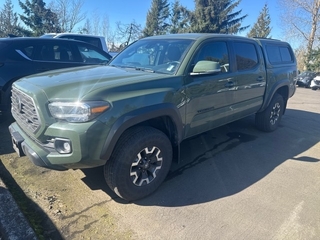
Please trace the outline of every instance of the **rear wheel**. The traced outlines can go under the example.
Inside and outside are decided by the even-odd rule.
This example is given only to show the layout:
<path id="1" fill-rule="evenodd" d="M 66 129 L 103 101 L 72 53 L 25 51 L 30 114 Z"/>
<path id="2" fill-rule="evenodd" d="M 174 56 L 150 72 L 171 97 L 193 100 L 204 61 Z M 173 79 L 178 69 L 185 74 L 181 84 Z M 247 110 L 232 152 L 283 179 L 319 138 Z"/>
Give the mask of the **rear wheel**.
<path id="1" fill-rule="evenodd" d="M 255 119 L 256 124 L 258 128 L 259 129 L 266 132 L 270 132 L 275 130 L 278 126 L 282 117 L 284 110 L 284 102 L 283 98 L 280 94 L 276 93 L 273 97 L 268 107 L 262 112 L 257 113 Z"/>
<path id="2" fill-rule="evenodd" d="M 169 172 L 172 160 L 172 148 L 171 143 L 166 135 L 160 131 L 151 127 L 136 127 L 125 132 L 123 136 L 119 140 L 111 157 L 107 162 L 104 168 L 104 176 L 109 187 L 120 197 L 129 201 L 130 201 L 142 198 L 150 194 L 156 190 L 164 180 L 168 173 Z"/>

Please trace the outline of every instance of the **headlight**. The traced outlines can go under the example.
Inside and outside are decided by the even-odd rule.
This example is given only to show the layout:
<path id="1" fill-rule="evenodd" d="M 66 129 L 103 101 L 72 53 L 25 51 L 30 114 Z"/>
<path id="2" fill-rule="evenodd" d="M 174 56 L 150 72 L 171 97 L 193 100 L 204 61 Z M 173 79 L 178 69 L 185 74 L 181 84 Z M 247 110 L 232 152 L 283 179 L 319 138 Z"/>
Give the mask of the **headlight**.
<path id="1" fill-rule="evenodd" d="M 55 102 L 49 103 L 48 107 L 51 114 L 54 118 L 65 120 L 69 122 L 86 122 L 96 117 L 105 111 L 110 108 L 110 103 L 101 101 L 94 101 L 90 102 Z"/>

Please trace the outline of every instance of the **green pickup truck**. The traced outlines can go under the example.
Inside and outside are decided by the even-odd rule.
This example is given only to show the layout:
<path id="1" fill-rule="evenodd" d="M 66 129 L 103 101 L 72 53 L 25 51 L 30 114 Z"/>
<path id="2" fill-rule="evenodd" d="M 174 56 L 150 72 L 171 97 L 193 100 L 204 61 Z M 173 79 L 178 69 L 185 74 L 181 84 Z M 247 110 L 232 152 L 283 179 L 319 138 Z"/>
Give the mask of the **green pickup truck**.
<path id="1" fill-rule="evenodd" d="M 289 44 L 279 40 L 238 37 L 232 35 L 191 33 L 148 37 L 135 42 L 122 51 L 107 66 L 90 66 L 57 70 L 22 78 L 14 83 L 12 89 L 12 115 L 16 121 L 9 126 L 14 148 L 20 156 L 26 155 L 35 165 L 57 170 L 87 168 L 104 166 L 104 174 L 106 182 L 115 193 L 126 200 L 134 200 L 147 196 L 157 189 L 168 173 L 173 160 L 179 161 L 180 143 L 186 139 L 252 114 L 256 114 L 256 126 L 267 133 L 276 129 L 286 108 L 287 101 L 295 93 L 297 70 L 295 56 Z"/>

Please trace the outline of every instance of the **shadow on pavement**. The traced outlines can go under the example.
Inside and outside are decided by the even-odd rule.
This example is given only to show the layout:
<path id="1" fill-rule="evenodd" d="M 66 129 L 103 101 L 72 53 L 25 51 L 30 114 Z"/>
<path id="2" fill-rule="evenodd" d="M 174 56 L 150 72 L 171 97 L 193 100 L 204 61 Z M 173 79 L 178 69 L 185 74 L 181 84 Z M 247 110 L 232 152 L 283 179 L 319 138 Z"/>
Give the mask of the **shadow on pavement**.
<path id="1" fill-rule="evenodd" d="M 235 194 L 244 190 L 262 179 L 285 161 L 301 161 L 310 164 L 320 161 L 308 156 L 299 156 L 319 142 L 320 136 L 318 132 L 320 119 L 320 114 L 298 110 L 287 109 L 279 127 L 276 131 L 269 133 L 260 132 L 254 126 L 254 115 L 183 141 L 181 149 L 181 163 L 173 165 L 165 181 L 155 193 L 134 203 L 138 205 L 144 205 L 149 206 L 154 205 L 171 207 L 184 206 L 209 202 Z M 102 190 L 117 202 L 125 204 L 126 202 L 118 197 L 108 188 L 104 180 L 102 167 L 82 170 L 86 176 L 82 181 L 92 190 Z M 0 148 L 1 154 L 5 152 Z"/>
<path id="2" fill-rule="evenodd" d="M 0 158 L 0 177 L 15 200 L 18 206 L 28 221 L 35 232 L 39 239 L 58 239 L 56 240 L 63 239 L 60 233 L 51 220 L 43 210 L 33 201 L 27 196 L 16 182 L 10 173 L 5 167 Z M 16 226 L 17 229 L 20 226 Z M 24 235 L 20 237 L 25 237 Z"/>
<path id="3" fill-rule="evenodd" d="M 165 181 L 156 192 L 146 198 L 134 202 L 135 204 L 149 206 L 154 205 L 170 207 L 185 206 L 209 202 L 235 194 L 244 190 L 262 179 L 285 161 L 302 161 L 308 164 L 312 164 L 320 160 L 305 156 L 297 156 L 312 147 L 320 141 L 320 136 L 317 131 L 320 120 L 320 114 L 296 110 L 287 109 L 280 126 L 276 131 L 269 133 L 259 132 L 254 125 L 254 115 L 187 140 L 182 143 L 181 164 L 173 164 L 170 172 Z M 94 169 L 83 171 L 87 176 L 86 182 L 91 189 L 101 188 L 117 202 L 125 203 L 114 194 L 105 184 L 103 176 L 103 170 Z"/>

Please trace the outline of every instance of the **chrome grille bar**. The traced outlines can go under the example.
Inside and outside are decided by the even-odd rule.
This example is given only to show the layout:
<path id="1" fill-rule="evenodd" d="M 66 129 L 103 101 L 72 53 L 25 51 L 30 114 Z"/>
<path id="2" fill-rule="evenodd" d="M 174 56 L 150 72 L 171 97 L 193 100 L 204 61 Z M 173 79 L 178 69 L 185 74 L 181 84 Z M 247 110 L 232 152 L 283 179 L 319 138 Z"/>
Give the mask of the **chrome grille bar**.
<path id="1" fill-rule="evenodd" d="M 13 116 L 19 125 L 26 128 L 33 133 L 37 133 L 35 132 L 40 128 L 41 124 L 41 122 L 34 103 L 33 99 L 29 96 L 25 94 L 17 89 L 13 87 L 12 89 L 11 106 L 11 111 Z"/>

